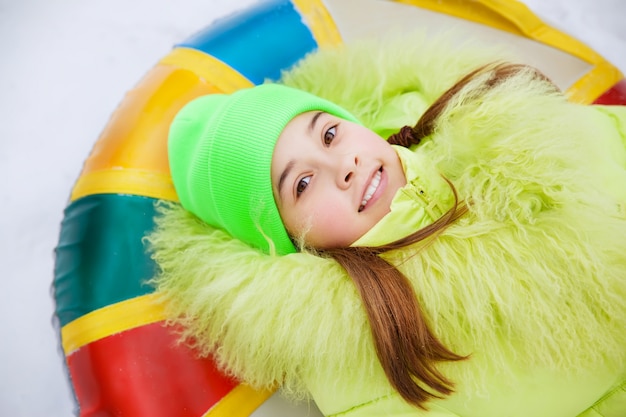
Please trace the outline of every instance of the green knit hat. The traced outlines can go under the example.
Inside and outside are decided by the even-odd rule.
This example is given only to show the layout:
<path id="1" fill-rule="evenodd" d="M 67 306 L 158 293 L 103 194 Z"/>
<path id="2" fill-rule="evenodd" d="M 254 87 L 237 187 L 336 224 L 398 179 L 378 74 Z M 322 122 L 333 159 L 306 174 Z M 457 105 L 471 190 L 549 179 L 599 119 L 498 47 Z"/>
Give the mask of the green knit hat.
<path id="1" fill-rule="evenodd" d="M 323 111 L 344 119 L 359 123 L 349 112 L 328 101 L 299 90 L 275 84 L 267 84 L 241 90 L 229 95 L 213 94 L 197 98 L 181 109 L 174 119 L 169 131 L 168 154 L 172 179 L 182 206 L 210 225 L 223 229 L 232 236 L 268 253 L 285 254 L 295 252 L 295 248 L 285 229 L 273 196 L 271 180 L 271 163 L 274 147 L 279 135 L 290 120 L 304 112 L 318 110 Z"/>

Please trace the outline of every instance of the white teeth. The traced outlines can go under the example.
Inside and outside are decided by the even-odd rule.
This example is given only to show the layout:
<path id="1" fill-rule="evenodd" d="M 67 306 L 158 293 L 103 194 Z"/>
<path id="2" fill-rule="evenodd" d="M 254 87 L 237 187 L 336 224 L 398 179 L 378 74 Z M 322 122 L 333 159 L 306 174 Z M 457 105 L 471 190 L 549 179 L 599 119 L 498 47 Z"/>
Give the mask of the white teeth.
<path id="1" fill-rule="evenodd" d="M 381 172 L 377 171 L 367 189 L 363 197 L 359 211 L 363 209 L 374 193 L 378 187 L 380 183 L 381 177 Z"/>

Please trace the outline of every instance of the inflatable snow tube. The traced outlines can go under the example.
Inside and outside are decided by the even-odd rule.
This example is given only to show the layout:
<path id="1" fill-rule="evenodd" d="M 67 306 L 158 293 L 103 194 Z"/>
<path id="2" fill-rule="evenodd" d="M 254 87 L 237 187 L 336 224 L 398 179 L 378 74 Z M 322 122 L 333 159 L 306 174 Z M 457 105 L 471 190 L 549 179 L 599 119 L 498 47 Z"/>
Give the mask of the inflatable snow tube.
<path id="1" fill-rule="evenodd" d="M 143 247 L 142 238 L 153 226 L 154 204 L 156 199 L 178 200 L 169 175 L 166 150 L 167 128 L 178 110 L 197 95 L 227 93 L 271 79 L 278 79 L 281 70 L 289 68 L 309 52 L 376 33 L 382 33 L 391 21 L 395 27 L 453 28 L 469 36 L 498 39 L 508 43 L 531 64 L 539 67 L 578 102 L 626 105 L 626 82 L 620 72 L 587 46 L 543 23 L 522 4 L 512 0 L 404 0 L 400 1 L 360 0 L 357 8 L 352 0 L 269 0 L 219 20 L 177 46 L 161 59 L 124 98 L 93 148 L 74 187 L 63 220 L 56 255 L 54 294 L 62 345 L 80 416 L 191 416 L 232 417 L 258 415 L 258 409 L 273 393 L 257 392 L 219 373 L 210 359 L 199 359 L 187 348 L 176 344 L 170 330 L 164 327 L 162 308 L 154 301 L 153 289 L 145 284 L 156 269 Z"/>

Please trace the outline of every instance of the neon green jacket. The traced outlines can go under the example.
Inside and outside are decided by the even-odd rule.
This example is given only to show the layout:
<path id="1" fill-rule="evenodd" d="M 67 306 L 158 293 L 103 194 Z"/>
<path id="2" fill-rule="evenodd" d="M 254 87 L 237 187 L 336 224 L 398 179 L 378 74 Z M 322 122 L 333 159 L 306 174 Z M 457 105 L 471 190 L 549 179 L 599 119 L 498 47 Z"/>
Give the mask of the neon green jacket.
<path id="1" fill-rule="evenodd" d="M 203 224 L 179 208 L 164 208 L 156 231 L 148 239 L 162 271 L 155 281 L 173 321 L 185 327 L 184 336 L 193 337 L 201 351 L 213 354 L 222 368 L 258 388 L 281 384 L 286 395 L 312 397 L 326 416 L 528 417 L 624 417 L 626 409 L 626 109 L 574 105 L 524 74 L 501 84 L 478 99 L 458 100 L 444 111 L 434 135 L 408 153 L 401 150 L 409 183 L 396 209 L 383 220 L 387 226 L 362 238 L 376 239 L 390 230 L 405 231 L 406 203 L 414 206 L 408 216 L 414 224 L 428 223 L 451 202 L 442 174 L 453 182 L 462 200 L 469 202 L 470 212 L 423 248 L 419 244 L 386 255 L 413 283 L 418 299 L 434 333 L 455 353 L 472 355 L 467 361 L 441 365 L 442 372 L 456 383 L 454 395 L 427 403 L 427 411 L 408 405 L 390 387 L 377 360 L 364 310 L 350 279 L 335 262 L 304 252 L 276 258 L 260 253 Z M 285 79 L 286 83 L 318 93 L 344 106 L 381 133 L 415 121 L 425 106 L 446 86 L 427 80 L 454 79 L 463 65 L 444 73 L 459 54 L 443 56 L 438 48 L 401 56 L 407 61 L 389 63 L 395 55 L 390 49 L 386 60 L 358 48 L 352 54 L 315 56 Z M 354 77 L 354 69 L 366 67 L 380 66 L 369 79 Z M 418 81 L 412 78 L 415 68 L 423 70 Z M 327 68 L 332 77 L 320 73 L 319 68 Z M 367 102 L 358 99 L 368 90 Z"/>

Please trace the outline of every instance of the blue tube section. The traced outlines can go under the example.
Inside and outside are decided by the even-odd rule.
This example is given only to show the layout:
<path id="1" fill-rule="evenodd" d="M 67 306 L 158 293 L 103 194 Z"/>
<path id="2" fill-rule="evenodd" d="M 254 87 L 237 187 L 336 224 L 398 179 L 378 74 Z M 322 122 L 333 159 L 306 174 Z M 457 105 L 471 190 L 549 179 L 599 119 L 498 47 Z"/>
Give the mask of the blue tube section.
<path id="1" fill-rule="evenodd" d="M 207 53 L 232 67 L 255 84 L 263 83 L 266 79 L 277 80 L 282 70 L 288 69 L 308 53 L 317 48 L 317 43 L 302 17 L 289 0 L 272 0 L 260 4 L 234 15 L 219 20 L 175 47 L 191 48 Z"/>

